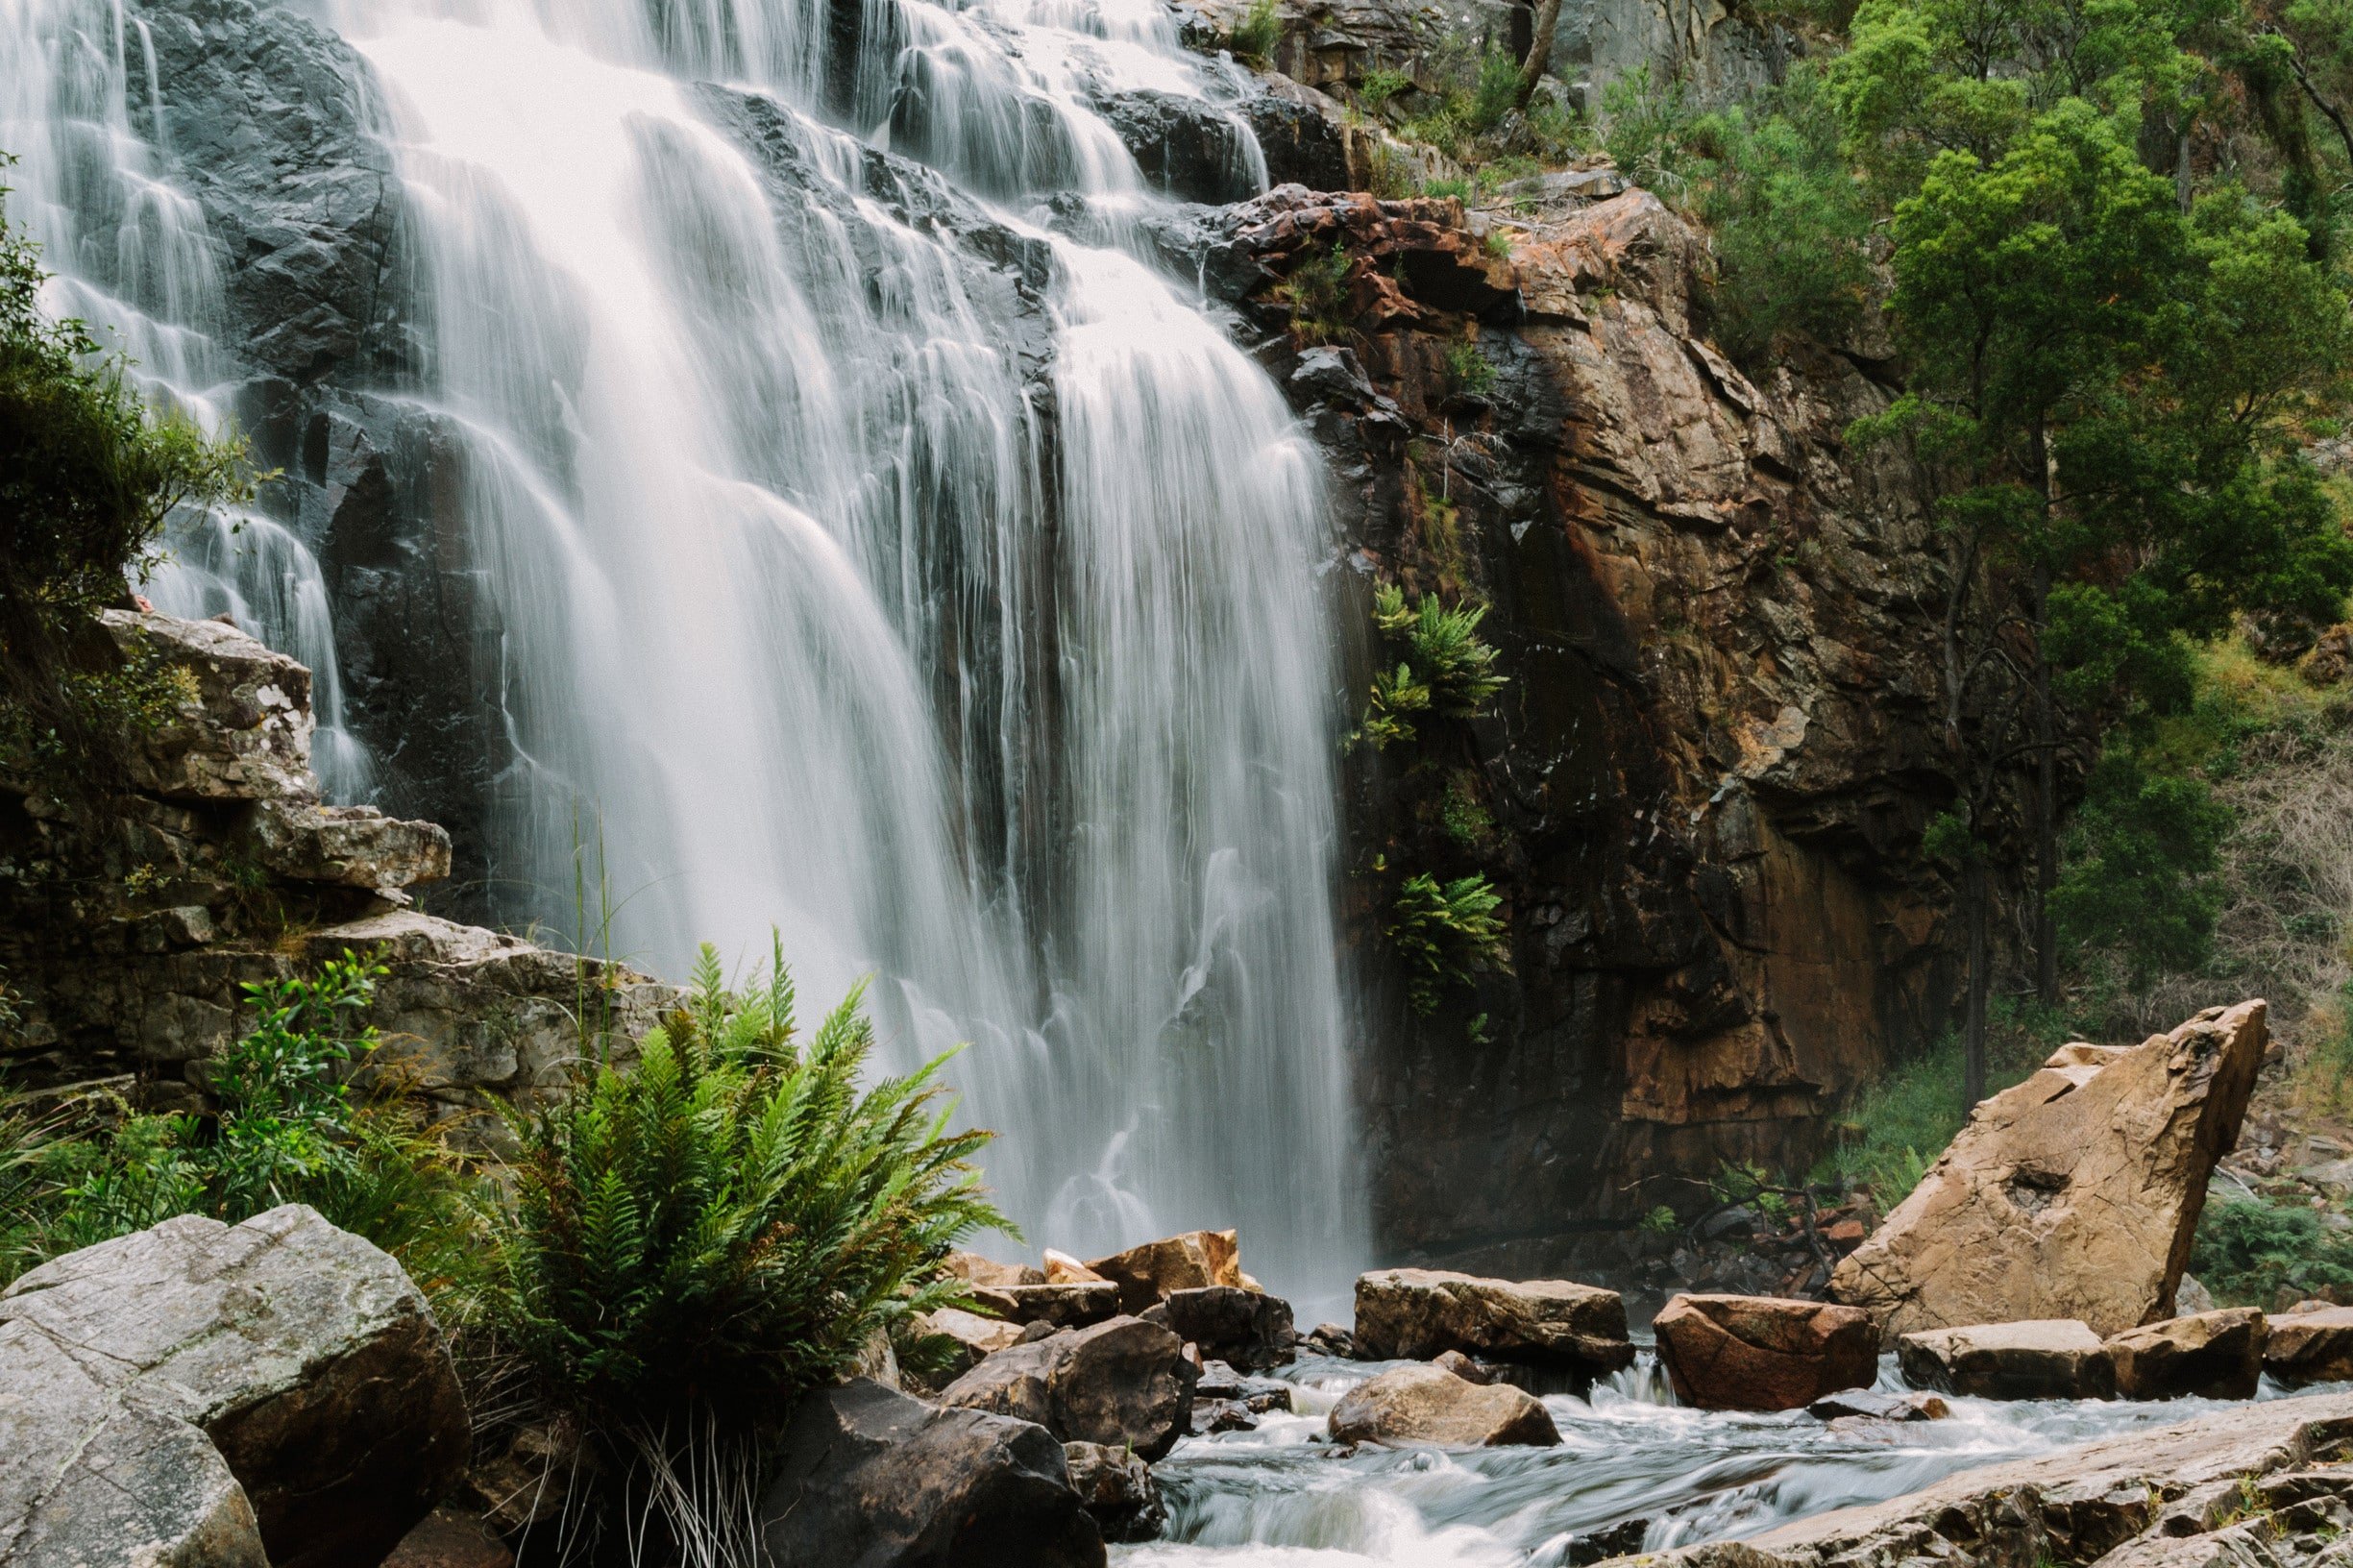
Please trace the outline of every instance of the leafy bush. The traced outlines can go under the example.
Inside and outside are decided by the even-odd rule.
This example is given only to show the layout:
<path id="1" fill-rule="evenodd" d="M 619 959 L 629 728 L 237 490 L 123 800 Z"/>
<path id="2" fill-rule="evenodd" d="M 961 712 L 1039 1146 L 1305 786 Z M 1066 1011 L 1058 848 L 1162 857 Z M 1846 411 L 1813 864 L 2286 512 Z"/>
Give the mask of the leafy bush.
<path id="1" fill-rule="evenodd" d="M 962 1300 L 962 1282 L 937 1277 L 938 1262 L 962 1236 L 1006 1223 L 982 1193 L 969 1163 L 990 1135 L 949 1132 L 936 1061 L 911 1076 L 857 1087 L 875 1039 L 855 989 L 804 1043 L 797 1038 L 793 985 L 779 954 L 763 988 L 740 996 L 723 986 L 715 954 L 705 946 L 688 1003 L 646 1038 L 632 1071 L 597 1065 L 551 1109 L 510 1117 L 521 1147 L 509 1173 L 513 1202 L 486 1210 L 490 1278 L 469 1310 L 545 1402 L 575 1413 L 610 1447 L 659 1460 L 671 1420 L 701 1411 L 732 1429 L 781 1413 L 799 1391 L 841 1375 L 872 1338 L 918 1312 Z"/>
<path id="2" fill-rule="evenodd" d="M 1417 608 L 1408 609 L 1402 589 L 1385 584 L 1375 591 L 1373 623 L 1390 650 L 1403 655 L 1393 670 L 1385 667 L 1376 672 L 1366 713 L 1356 736 L 1377 748 L 1416 738 L 1417 716 L 1428 711 L 1458 720 L 1478 717 L 1508 679 L 1493 671 L 1498 651 L 1475 634 L 1486 609 L 1483 604 L 1447 609 L 1434 594 L 1423 594 Z"/>
<path id="3" fill-rule="evenodd" d="M 1480 351 L 1475 342 L 1466 339 L 1456 343 L 1449 349 L 1447 358 L 1448 380 L 1453 391 L 1458 395 L 1477 397 L 1491 393 L 1497 379 L 1496 369 Z"/>
<path id="4" fill-rule="evenodd" d="M 2208 1203 L 2194 1237 L 2190 1269 L 2221 1303 L 2275 1308 L 2283 1295 L 2299 1299 L 2353 1289 L 2353 1232 L 2329 1229 L 2318 1213 L 2307 1207 L 2272 1204 L 2253 1197 Z"/>
<path id="5" fill-rule="evenodd" d="M 1347 331 L 1353 259 L 1345 245 L 1337 245 L 1325 254 L 1304 257 L 1273 293 L 1293 308 L 1293 333 L 1302 344 L 1326 343 L 1341 337 Z"/>
<path id="6" fill-rule="evenodd" d="M 1963 1126 L 1970 1109 L 1962 1098 L 1964 1068 L 1962 1043 L 1949 1034 L 1922 1055 L 1898 1066 L 1860 1091 L 1832 1128 L 1835 1140 L 1814 1172 L 1815 1182 L 1868 1192 L 1882 1214 L 1907 1196 Z M 2058 1041 L 2050 1037 L 2063 1032 L 2047 1020 L 1998 1003 L 1989 1050 L 1988 1093 L 1998 1092 L 2024 1079 Z"/>
<path id="7" fill-rule="evenodd" d="M 1281 24 L 1275 0 L 1254 0 L 1254 4 L 1241 21 L 1235 26 L 1227 39 L 1228 49 L 1238 60 L 1262 65 L 1269 64 L 1281 37 Z"/>
<path id="8" fill-rule="evenodd" d="M 1445 987 L 1469 984 L 1480 967 L 1507 969 L 1503 922 L 1494 914 L 1502 902 L 1483 874 L 1476 874 L 1441 884 L 1426 871 L 1408 878 L 1398 893 L 1387 936 L 1406 963 L 1411 1004 L 1424 1016 L 1435 1011 Z"/>
<path id="9" fill-rule="evenodd" d="M 2051 901 L 2060 932 L 2071 946 L 2116 952 L 2139 985 L 2160 970 L 2191 970 L 2205 963 L 2223 896 L 2213 876 L 2232 818 L 2202 778 L 2149 772 L 2130 750 L 2112 749 L 2098 762 L 2068 837 L 2067 862 Z"/>
<path id="10" fill-rule="evenodd" d="M 1359 103 L 1367 110 L 1376 111 L 1390 100 L 1413 88 L 1412 78 L 1401 71 L 1383 68 L 1370 71 L 1355 90 Z"/>

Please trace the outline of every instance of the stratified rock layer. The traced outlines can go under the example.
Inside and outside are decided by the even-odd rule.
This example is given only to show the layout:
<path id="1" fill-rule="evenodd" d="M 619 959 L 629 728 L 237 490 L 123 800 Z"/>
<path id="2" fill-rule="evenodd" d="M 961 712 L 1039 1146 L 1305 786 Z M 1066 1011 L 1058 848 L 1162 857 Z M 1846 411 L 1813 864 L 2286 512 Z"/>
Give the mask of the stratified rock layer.
<path id="1" fill-rule="evenodd" d="M 2170 1315 L 2214 1163 L 2234 1144 L 2266 1044 L 2265 1004 L 2252 1001 L 2212 1010 L 2134 1048 L 2065 1045 L 2026 1081 L 1983 1102 L 1927 1175 L 1862 1246 L 1840 1262 L 1829 1283 L 1835 1298 L 1870 1311 L 1889 1342 L 1913 1330 L 2071 1317 L 2107 1335 Z"/>
<path id="2" fill-rule="evenodd" d="M 61 1258 L 19 1278 L 0 1299 L 0 1561 L 35 1568 L 137 1560 L 182 1568 L 331 1568 L 381 1559 L 463 1470 L 470 1444 L 466 1407 L 441 1332 L 422 1295 L 391 1257 L 291 1204 L 233 1226 L 189 1215 Z"/>
<path id="3" fill-rule="evenodd" d="M 2117 1392 L 2114 1365 L 2102 1340 L 2079 1320 L 2036 1320 L 1916 1332 L 1900 1337 L 1898 1347 L 1902 1375 L 1913 1384 L 1956 1394 L 1998 1400 L 2107 1399 Z"/>
<path id="4" fill-rule="evenodd" d="M 2113 1364 L 2118 1394 L 2127 1400 L 2154 1400 L 2194 1396 L 2223 1399 L 2249 1399 L 2257 1393 L 2268 1336 L 2265 1314 L 2254 1308 L 2219 1310 L 2173 1318 L 2125 1331 L 2109 1338 L 2106 1347 Z"/>
<path id="5" fill-rule="evenodd" d="M 1589 1375 L 1616 1370 L 1633 1361 L 1623 1301 L 1618 1293 L 1564 1280 L 1504 1281 L 1451 1272 L 1409 1268 L 1375 1271 L 1359 1277 L 1356 1286 L 1355 1349 L 1362 1358 L 1428 1360 L 1449 1350 Z"/>

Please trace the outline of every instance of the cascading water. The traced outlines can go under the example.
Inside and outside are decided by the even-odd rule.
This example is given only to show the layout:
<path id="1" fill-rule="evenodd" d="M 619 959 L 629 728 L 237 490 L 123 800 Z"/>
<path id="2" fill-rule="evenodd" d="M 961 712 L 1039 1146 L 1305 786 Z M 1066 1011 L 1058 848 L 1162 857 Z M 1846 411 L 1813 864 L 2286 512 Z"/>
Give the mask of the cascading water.
<path id="1" fill-rule="evenodd" d="M 443 498 L 497 603 L 509 768 L 493 839 L 539 890 L 509 912 L 574 927 L 576 858 L 601 851 L 612 890 L 611 947 L 674 974 L 702 938 L 738 959 L 764 952 L 772 924 L 814 998 L 868 974 L 899 1066 L 969 1040 L 952 1072 L 974 1120 L 1001 1129 L 990 1177 L 1034 1240 L 1086 1252 L 1188 1225 L 1240 1225 L 1251 1267 L 1312 1304 L 1336 1299 L 1365 1250 L 1346 1115 L 1348 1012 L 1334 930 L 1336 676 L 1317 576 L 1325 516 L 1315 457 L 1266 378 L 1144 260 L 1143 228 L 1164 209 L 1095 101 L 1139 88 L 1202 100 L 1219 69 L 1183 55 L 1152 0 L 340 0 L 323 14 L 365 58 L 406 194 L 426 356 L 421 402 L 448 437 L 461 479 Z M 5 135 L 45 160 L 17 209 L 51 243 L 75 309 L 118 324 L 167 397 L 194 409 L 229 372 L 206 331 L 219 285 L 195 205 L 174 189 L 144 93 L 137 14 L 73 0 L 4 0 L 14 61 Z M 316 570 L 293 535 L 260 525 L 188 540 L 163 607 L 249 615 L 334 684 Z M 1254 141 L 1236 126 L 1236 172 L 1263 183 Z"/>
<path id="2" fill-rule="evenodd" d="M 127 7 L 78 0 L 9 0 L 0 6 L 0 149 L 18 160 L 4 172 L 11 220 L 39 242 L 50 278 L 41 304 L 54 316 L 82 318 L 99 330 L 103 346 L 127 357 L 135 380 L 152 399 L 216 433 L 225 427 L 223 394 L 239 370 L 219 343 L 222 287 L 216 250 L 198 202 L 169 180 L 170 139 L 149 23 Z M 347 726 L 326 587 L 317 561 L 298 537 L 258 512 L 234 509 L 176 524 L 145 591 L 159 610 L 195 619 L 223 615 L 311 668 L 317 732 L 313 756 L 325 794 L 342 802 L 365 799 L 372 784 L 371 760 Z"/>

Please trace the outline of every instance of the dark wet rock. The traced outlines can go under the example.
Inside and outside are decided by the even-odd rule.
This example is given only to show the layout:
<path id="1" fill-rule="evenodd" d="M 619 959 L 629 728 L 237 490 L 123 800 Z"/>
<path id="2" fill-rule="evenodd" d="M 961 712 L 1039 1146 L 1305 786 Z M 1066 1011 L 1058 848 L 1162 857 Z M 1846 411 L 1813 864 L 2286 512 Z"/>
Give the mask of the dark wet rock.
<path id="1" fill-rule="evenodd" d="M 1167 1523 L 1166 1508 L 1149 1464 L 1129 1450 L 1091 1443 L 1076 1442 L 1066 1444 L 1070 1482 L 1107 1542 L 1133 1543 L 1158 1538 Z"/>
<path id="2" fill-rule="evenodd" d="M 2312 1309 L 2268 1315 L 2264 1355 L 2264 1369 L 2285 1384 L 2297 1384 L 2353 1380 L 2353 1308 L 2313 1304 Z"/>
<path id="3" fill-rule="evenodd" d="M 1100 1568 L 1105 1559 L 1101 1535 L 1071 1478 L 1063 1444 L 1035 1423 L 974 1409 L 939 1408 L 863 1380 L 805 1396 L 781 1436 L 778 1476 L 762 1500 L 761 1543 L 769 1557 L 779 1564 L 840 1564 L 867 1568 Z"/>
<path id="4" fill-rule="evenodd" d="M 1164 1304 L 1169 1327 L 1183 1338 L 1197 1344 L 1205 1357 L 1215 1357 L 1241 1370 L 1262 1370 L 1292 1360 L 1294 1333 L 1289 1304 L 1267 1293 L 1225 1285 L 1170 1291 Z"/>
<path id="5" fill-rule="evenodd" d="M 1084 1441 L 1129 1447 L 1149 1461 L 1163 1458 L 1189 1428 L 1197 1370 L 1184 1356 L 1185 1342 L 1167 1331 L 1135 1317 L 1120 1318 L 997 1352 L 939 1392 L 941 1405 L 994 1411 L 1040 1424 L 1064 1441 Z"/>
<path id="6" fill-rule="evenodd" d="M 1337 1324 L 1320 1323 L 1304 1336 L 1299 1348 L 1311 1354 L 1352 1360 L 1356 1354 L 1354 1335 L 1351 1331 Z"/>
<path id="7" fill-rule="evenodd" d="M 470 1443 L 466 1408 L 442 1333 L 421 1294 L 391 1257 L 293 1204 L 234 1226 L 192 1214 L 65 1256 L 24 1274 L 0 1298 L 0 1558 L 30 1563 L 117 1562 L 137 1542 L 147 1561 L 183 1567 L 324 1568 L 383 1558 L 465 1468 Z"/>
<path id="8" fill-rule="evenodd" d="M 1446 1446 L 1556 1446 L 1561 1438 L 1549 1413 L 1535 1398 L 1508 1384 L 1475 1384 L 1436 1366 L 1406 1366 L 1390 1370 L 1351 1389 L 1332 1410 L 1327 1426 L 1333 1441 L 1343 1443 L 1429 1443 Z"/>
<path id="9" fill-rule="evenodd" d="M 1249 125 L 1240 116 L 1196 98 L 1147 89 L 1098 96 L 1095 105 L 1134 158 L 1146 182 L 1180 200 L 1214 205 L 1243 200 L 1257 193 L 1256 172 L 1248 157 Z"/>
<path id="10" fill-rule="evenodd" d="M 1641 1552 L 1650 1521 L 1636 1517 L 1578 1535 L 1571 1542 L 1567 1560 L 1572 1568 L 1589 1568 L 1593 1564 Z"/>
<path id="11" fill-rule="evenodd" d="M 1081 1328 L 1109 1320 L 1120 1312 L 1120 1289 L 1110 1282 L 1084 1282 L 1067 1284 L 976 1285 L 970 1293 L 982 1308 L 1015 1324 L 1043 1323 L 1060 1328 Z"/>
<path id="12" fill-rule="evenodd" d="M 1352 157 L 1352 137 L 1345 107 L 1325 93 L 1272 72 L 1259 78 L 1262 90 L 1245 99 L 1239 110 L 1256 135 L 1265 159 L 1269 185 L 1296 184 L 1317 190 L 1348 190 L 1363 184 L 1360 158 Z"/>
<path id="13" fill-rule="evenodd" d="M 1947 1419 L 1951 1412 L 1944 1400 L 1933 1394 L 1916 1392 L 1900 1395 L 1880 1393 L 1868 1388 L 1854 1387 L 1824 1397 L 1807 1406 L 1807 1412 L 1820 1420 L 1859 1419 L 1900 1422 L 1913 1422 Z"/>
<path id="14" fill-rule="evenodd" d="M 2078 1320 L 2041 1320 L 1926 1331 L 1903 1335 L 1898 1342 L 1899 1361 L 1907 1383 L 1944 1392 L 1998 1400 L 2041 1399 L 2108 1399 L 2116 1396 L 2116 1373 L 2106 1345 Z"/>
<path id="15" fill-rule="evenodd" d="M 2118 1395 L 2133 1401 L 2194 1396 L 2224 1399 L 2253 1398 L 2262 1373 L 2267 1332 L 2265 1316 L 2258 1309 L 2227 1309 L 2169 1319 L 2114 1335 L 2105 1343 L 2114 1366 Z"/>

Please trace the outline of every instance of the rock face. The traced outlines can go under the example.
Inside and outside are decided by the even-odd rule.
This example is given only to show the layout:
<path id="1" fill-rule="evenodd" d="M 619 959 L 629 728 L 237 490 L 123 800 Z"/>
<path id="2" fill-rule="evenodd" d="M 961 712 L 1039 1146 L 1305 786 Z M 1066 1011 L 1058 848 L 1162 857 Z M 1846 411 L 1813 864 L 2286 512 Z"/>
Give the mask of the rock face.
<path id="1" fill-rule="evenodd" d="M 1190 1231 L 1091 1261 L 1085 1266 L 1093 1273 L 1119 1286 L 1120 1311 L 1137 1314 L 1165 1299 L 1172 1291 L 1215 1286 L 1243 1286 L 1236 1231 Z"/>
<path id="2" fill-rule="evenodd" d="M 850 1568 L 1098 1568 L 1106 1561 L 1100 1534 L 1071 1482 L 1063 1446 L 1038 1425 L 972 1409 L 942 1409 L 864 1380 L 808 1394 L 783 1433 L 778 1477 L 762 1500 L 761 1542 L 770 1559 L 780 1565 L 821 1564 Z"/>
<path id="3" fill-rule="evenodd" d="M 1154 1539 L 1166 1524 L 1166 1509 L 1148 1463 L 1129 1450 L 1075 1441 L 1065 1445 L 1070 1482 L 1108 1542 L 1128 1543 Z"/>
<path id="4" fill-rule="evenodd" d="M 1909 1332 L 1963 1324 L 2074 1317 L 2110 1335 L 2170 1315 L 2215 1161 L 2234 1144 L 2266 1044 L 2265 1005 L 2254 1001 L 2211 1010 L 2133 1048 L 2065 1045 L 2030 1079 L 1984 1102 L 1915 1190 L 1831 1276 L 1832 1295 L 1870 1311 L 1890 1340 Z"/>
<path id="5" fill-rule="evenodd" d="M 1169 1327 L 1185 1340 L 1195 1343 L 1204 1357 L 1219 1360 L 1244 1371 L 1261 1371 L 1292 1360 L 1294 1331 L 1289 1304 L 1265 1292 L 1223 1285 L 1171 1291 L 1162 1305 Z"/>
<path id="6" fill-rule="evenodd" d="M 442 1334 L 422 1295 L 390 1257 L 301 1206 L 284 1206 L 235 1226 L 190 1215 L 61 1258 L 23 1275 L 0 1298 L 0 1559 L 37 1564 L 129 1560 L 137 1542 L 140 1560 L 184 1568 L 332 1568 L 383 1558 L 463 1470 L 470 1445 L 467 1412 Z"/>
<path id="7" fill-rule="evenodd" d="M 1773 1410 L 1798 1409 L 1837 1391 L 1869 1387 L 1877 1375 L 1877 1335 L 1867 1314 L 1853 1308 L 1777 1298 L 1685 1294 L 1673 1298 L 1653 1321 L 1660 1357 L 1680 1402 L 1701 1408 Z"/>
<path id="8" fill-rule="evenodd" d="M 2255 1395 L 2263 1369 L 2267 1332 L 2265 1314 L 2253 1308 L 2212 1311 L 2144 1326 L 2110 1337 L 2106 1342 L 2120 1397 L 2135 1400 L 2155 1400 L 2195 1395 L 2222 1399 L 2249 1399 Z"/>
<path id="9" fill-rule="evenodd" d="M 2264 1370 L 2290 1384 L 2353 1380 L 2353 1308 L 2340 1307 L 2268 1316 L 2263 1355 Z"/>
<path id="10" fill-rule="evenodd" d="M 2353 1394 L 2242 1406 L 2184 1423 L 1960 1473 L 1927 1488 L 1888 1502 L 1818 1515 L 1742 1541 L 1682 1548 L 1649 1557 L 1654 1568 L 1893 1568 L 1898 1562 L 1945 1561 L 2077 1568 L 2101 1560 L 2121 1568 L 2156 1568 L 2144 1558 L 2192 1551 L 2180 1565 L 2277 1560 L 2267 1556 L 2233 1558 L 2212 1531 L 2243 1515 L 2248 1490 L 2264 1505 L 2343 1488 L 2353 1477 L 2341 1468 L 2316 1474 L 2308 1466 L 2339 1460 L 2353 1431 Z"/>
<path id="11" fill-rule="evenodd" d="M 1356 1284 L 1355 1349 L 1362 1358 L 1426 1360 L 1447 1350 L 1584 1374 L 1605 1373 L 1631 1364 L 1633 1356 L 1622 1299 L 1614 1292 L 1565 1281 L 1510 1282 L 1424 1269 L 1390 1269 L 1362 1274 Z"/>
<path id="12" fill-rule="evenodd" d="M 1110 1282 L 1077 1282 L 1066 1284 L 975 1285 L 971 1294 L 983 1307 L 1014 1324 L 1046 1323 L 1055 1327 L 1077 1328 L 1103 1322 L 1121 1312 L 1120 1289 Z"/>
<path id="13" fill-rule="evenodd" d="M 995 1353 L 941 1391 L 938 1401 L 944 1406 L 993 1411 L 1043 1426 L 1059 1439 L 1128 1447 L 1149 1461 L 1162 1458 L 1188 1430 L 1198 1369 L 1183 1356 L 1184 1342 L 1164 1328 L 1132 1317 L 1120 1317 L 1091 1328 L 1068 1332 Z"/>
<path id="14" fill-rule="evenodd" d="M 1557 1429 L 1543 1406 L 1524 1391 L 1506 1384 L 1476 1384 L 1435 1365 L 1394 1368 L 1350 1390 L 1333 1409 L 1327 1424 L 1333 1441 L 1346 1443 L 1429 1443 L 1449 1446 L 1556 1446 L 1560 1440 Z"/>
<path id="15" fill-rule="evenodd" d="M 1900 1364 L 1907 1382 L 1949 1393 L 2000 1400 L 2038 1399 L 2107 1399 L 2117 1395 L 2116 1373 L 2106 1346 L 2084 1323 L 2075 1320 L 2043 1320 L 1918 1332 L 1901 1336 L 1898 1345 Z"/>

